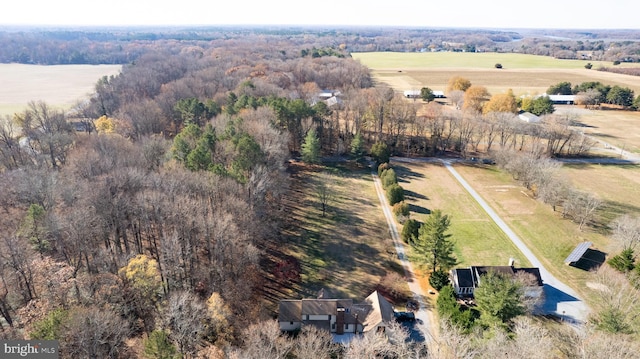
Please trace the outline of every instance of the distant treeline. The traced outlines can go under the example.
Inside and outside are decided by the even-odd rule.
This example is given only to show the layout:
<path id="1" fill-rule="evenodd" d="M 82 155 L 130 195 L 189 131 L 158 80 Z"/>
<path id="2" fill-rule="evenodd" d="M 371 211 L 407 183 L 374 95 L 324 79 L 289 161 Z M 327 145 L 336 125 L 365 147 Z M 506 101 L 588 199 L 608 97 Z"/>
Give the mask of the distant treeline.
<path id="1" fill-rule="evenodd" d="M 121 28 L 0 28 L 0 63 L 47 64 L 129 64 L 150 49 L 172 49 L 177 53 L 187 46 L 198 48 L 202 51 L 230 44 L 264 40 L 276 44 L 286 39 L 289 45 L 295 45 L 299 48 L 336 49 L 327 53 L 331 55 L 341 54 L 346 55 L 351 52 L 391 51 L 398 52 L 441 51 L 492 52 L 511 52 L 550 56 L 566 59 L 581 59 L 628 62 L 640 62 L 640 31 L 628 30 L 607 30 L 583 32 L 557 30 L 551 31 L 544 30 L 504 31 L 499 30 L 347 27 L 343 28 L 311 27 L 209 27 L 159 28 L 143 27 Z"/>

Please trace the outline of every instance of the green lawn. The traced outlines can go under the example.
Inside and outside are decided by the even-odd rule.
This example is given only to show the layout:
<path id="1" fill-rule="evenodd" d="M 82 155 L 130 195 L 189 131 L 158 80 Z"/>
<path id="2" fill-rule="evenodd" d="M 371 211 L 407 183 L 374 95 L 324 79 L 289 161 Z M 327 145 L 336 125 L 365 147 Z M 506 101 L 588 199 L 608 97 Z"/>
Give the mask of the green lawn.
<path id="1" fill-rule="evenodd" d="M 530 266 L 529 262 L 501 230 L 497 226 L 470 195 L 464 190 L 442 165 L 434 164 L 419 164 L 391 163 L 398 176 L 401 185 L 405 190 L 406 200 L 410 205 L 412 211 L 411 218 L 423 221 L 429 211 L 438 209 L 451 217 L 451 225 L 450 232 L 456 247 L 456 256 L 459 261 L 459 266 L 482 265 L 507 265 L 510 258 L 514 258 L 518 266 Z"/>

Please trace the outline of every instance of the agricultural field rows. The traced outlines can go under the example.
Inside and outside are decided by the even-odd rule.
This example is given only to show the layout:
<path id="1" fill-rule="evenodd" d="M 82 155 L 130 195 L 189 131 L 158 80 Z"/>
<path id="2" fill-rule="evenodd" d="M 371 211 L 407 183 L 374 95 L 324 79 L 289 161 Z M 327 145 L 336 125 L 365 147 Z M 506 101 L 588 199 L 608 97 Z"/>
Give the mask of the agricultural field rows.
<path id="1" fill-rule="evenodd" d="M 484 86 L 493 94 L 503 93 L 512 88 L 515 95 L 544 93 L 548 87 L 561 81 L 566 81 L 576 84 L 589 81 L 600 81 L 607 84 L 630 88 L 640 94 L 640 82 L 637 77 L 595 70 L 600 66 L 611 66 L 610 63 L 593 62 L 593 69 L 588 70 L 583 67 L 589 61 L 579 60 L 560 60 L 542 56 L 494 53 L 452 53 L 448 52 L 428 53 L 385 53 L 353 53 L 353 57 L 370 68 L 375 79 L 387 83 L 397 91 L 416 90 L 426 86 L 434 90 L 445 90 L 448 80 L 454 76 L 462 76 L 470 80 L 472 84 Z M 498 62 L 504 67 L 498 70 L 494 66 Z"/>

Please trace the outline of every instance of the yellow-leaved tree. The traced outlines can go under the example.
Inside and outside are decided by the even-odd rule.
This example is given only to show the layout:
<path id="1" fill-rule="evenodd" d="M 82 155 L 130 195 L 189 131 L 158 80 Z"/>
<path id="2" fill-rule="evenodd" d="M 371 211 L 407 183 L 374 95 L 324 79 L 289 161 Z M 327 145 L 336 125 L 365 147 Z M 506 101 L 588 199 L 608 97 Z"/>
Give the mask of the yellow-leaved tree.
<path id="1" fill-rule="evenodd" d="M 140 254 L 130 259 L 127 265 L 119 270 L 120 275 L 122 275 L 130 285 L 146 296 L 153 297 L 160 295 L 162 292 L 162 282 L 158 264 L 156 260 L 146 255 Z"/>
<path id="2" fill-rule="evenodd" d="M 469 88 L 472 86 L 471 81 L 467 79 L 460 76 L 455 76 L 451 78 L 450 77 L 446 90 L 447 94 L 451 93 L 453 91 L 460 91 L 464 92 Z"/>
<path id="3" fill-rule="evenodd" d="M 483 86 L 473 85 L 466 90 L 464 94 L 464 100 L 463 109 L 471 109 L 477 112 L 481 112 L 483 108 L 484 103 L 489 100 L 490 94 L 487 89 Z"/>
<path id="4" fill-rule="evenodd" d="M 517 102 L 512 90 L 509 90 L 507 93 L 501 94 L 492 95 L 488 102 L 485 103 L 483 107 L 483 113 L 486 114 L 492 112 L 502 112 L 517 113 Z"/>
<path id="5" fill-rule="evenodd" d="M 95 127 L 97 132 L 100 133 L 114 133 L 116 128 L 115 121 L 111 118 L 110 118 L 105 115 L 103 115 L 94 122 Z"/>
<path id="6" fill-rule="evenodd" d="M 210 324 L 211 334 L 213 337 L 211 341 L 220 344 L 227 342 L 232 338 L 231 328 L 229 324 L 229 320 L 232 314 L 231 310 L 222 297 L 217 292 L 213 292 L 206 302 L 207 309 L 210 319 Z"/>

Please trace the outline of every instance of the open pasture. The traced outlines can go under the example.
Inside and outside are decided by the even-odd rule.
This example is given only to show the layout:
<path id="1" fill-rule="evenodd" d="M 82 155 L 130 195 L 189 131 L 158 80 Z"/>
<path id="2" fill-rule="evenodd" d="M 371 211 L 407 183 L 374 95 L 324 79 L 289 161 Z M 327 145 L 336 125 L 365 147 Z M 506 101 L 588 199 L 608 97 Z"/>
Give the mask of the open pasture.
<path id="1" fill-rule="evenodd" d="M 592 193 L 598 197 L 602 202 L 602 206 L 598 211 L 596 221 L 604 226 L 608 224 L 617 217 L 624 214 L 630 214 L 634 216 L 640 216 L 640 171 L 640 166 L 636 165 L 615 166 L 611 165 L 591 164 L 565 164 L 561 169 L 562 175 L 569 179 L 576 188 L 586 192 Z M 605 234 L 607 229 L 602 229 Z"/>
<path id="2" fill-rule="evenodd" d="M 29 101 L 44 101 L 55 107 L 68 108 L 76 101 L 90 94 L 93 90 L 96 83 L 102 76 L 119 74 L 122 65 L 57 65 L 51 66 L 15 64 L 0 64 L 0 111 L 0 115 L 10 115 L 25 108 Z"/>
<path id="3" fill-rule="evenodd" d="M 612 66 L 612 63 L 592 61 L 593 69 L 588 70 L 583 67 L 589 61 L 581 60 L 560 60 L 549 57 L 518 54 L 486 53 L 456 53 L 448 52 L 426 53 L 384 53 L 353 53 L 353 57 L 370 68 L 375 79 L 387 83 L 397 91 L 419 89 L 426 86 L 434 90 L 445 90 L 449 79 L 454 76 L 461 76 L 470 80 L 472 84 L 484 86 L 493 94 L 502 93 L 511 88 L 516 95 L 544 93 L 548 87 L 562 81 L 570 82 L 575 85 L 586 81 L 598 81 L 612 86 L 616 85 L 630 88 L 640 94 L 640 80 L 634 76 L 618 74 L 594 70 L 600 66 Z M 494 67 L 496 63 L 501 63 L 504 67 L 498 70 Z"/>
<path id="4" fill-rule="evenodd" d="M 396 254 L 386 221 L 377 196 L 370 169 L 356 167 L 344 162 L 323 166 L 309 166 L 294 161 L 290 167 L 292 174 L 291 196 L 287 201 L 287 229 L 285 233 L 287 245 L 279 249 L 300 264 L 300 281 L 286 289 L 290 297 L 316 297 L 319 290 L 324 289 L 332 297 L 363 298 L 374 290 L 381 290 L 391 298 L 407 298 L 410 294 L 407 283 L 402 280 L 404 273 Z M 330 196 L 324 217 L 318 195 L 319 186 L 327 186 Z"/>
<path id="5" fill-rule="evenodd" d="M 538 69 L 542 68 L 553 69 L 584 69 L 584 65 L 591 61 L 595 69 L 601 66 L 611 66 L 612 62 L 607 62 L 580 60 L 561 60 L 546 56 L 541 56 L 511 53 L 428 52 L 422 53 L 376 52 L 369 52 L 365 53 L 352 53 L 352 57 L 370 68 L 378 70 L 391 69 L 401 70 L 433 68 L 470 68 L 493 69 L 496 63 L 501 63 L 504 69 Z"/>
<path id="6" fill-rule="evenodd" d="M 634 112 L 630 111 L 602 110 L 594 111 L 580 110 L 578 120 L 584 127 L 580 128 L 584 133 L 590 135 L 617 147 L 622 148 L 626 151 L 640 153 L 640 132 L 637 127 L 640 123 L 640 111 Z M 636 94 L 640 96 L 640 92 L 636 91 Z"/>

